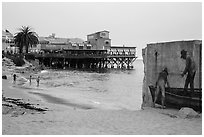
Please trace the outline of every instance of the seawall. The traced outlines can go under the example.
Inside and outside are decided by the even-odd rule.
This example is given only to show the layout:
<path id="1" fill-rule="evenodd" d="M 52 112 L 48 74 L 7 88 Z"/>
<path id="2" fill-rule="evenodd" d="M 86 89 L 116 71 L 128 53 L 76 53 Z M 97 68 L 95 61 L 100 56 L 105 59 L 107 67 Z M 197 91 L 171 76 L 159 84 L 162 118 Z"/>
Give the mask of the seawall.
<path id="1" fill-rule="evenodd" d="M 146 46 L 142 51 L 144 67 L 143 91 L 143 101 L 142 106 L 152 106 L 152 98 L 148 87 L 151 85 L 155 86 L 158 76 L 158 74 L 162 71 L 164 67 L 167 67 L 168 69 L 169 74 L 168 78 L 170 85 L 170 87 L 179 88 L 183 88 L 184 86 L 186 76 L 182 77 L 181 76 L 181 75 L 184 70 L 186 64 L 185 60 L 181 59 L 181 51 L 184 50 L 193 58 L 196 64 L 197 69 L 194 81 L 194 88 L 202 88 L 201 84 L 202 82 L 202 41 L 200 40 L 192 40 L 188 41 L 175 41 L 169 42 L 155 43 L 147 44 L 147 48 Z"/>

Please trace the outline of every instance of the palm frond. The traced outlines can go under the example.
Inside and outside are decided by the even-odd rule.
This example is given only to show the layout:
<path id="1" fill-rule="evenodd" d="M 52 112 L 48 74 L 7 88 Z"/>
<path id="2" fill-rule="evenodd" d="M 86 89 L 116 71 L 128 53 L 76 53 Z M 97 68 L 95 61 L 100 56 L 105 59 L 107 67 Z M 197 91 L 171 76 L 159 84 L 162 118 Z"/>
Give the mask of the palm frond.
<path id="1" fill-rule="evenodd" d="M 23 27 L 19 28 L 20 31 L 19 32 L 15 34 L 14 38 L 14 42 L 16 43 L 20 50 L 21 53 L 24 46 L 26 50 L 26 54 L 27 53 L 30 46 L 32 47 L 34 45 L 39 43 L 38 37 L 36 32 L 32 31 L 30 30 L 32 30 L 31 27 L 27 26 L 21 26 Z"/>

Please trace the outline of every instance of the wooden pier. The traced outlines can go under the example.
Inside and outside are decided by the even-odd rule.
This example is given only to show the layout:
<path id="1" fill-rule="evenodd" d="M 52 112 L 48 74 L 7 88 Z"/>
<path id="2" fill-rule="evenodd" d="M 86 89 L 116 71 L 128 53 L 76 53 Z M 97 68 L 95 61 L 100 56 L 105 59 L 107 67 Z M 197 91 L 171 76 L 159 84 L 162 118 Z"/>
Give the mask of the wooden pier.
<path id="1" fill-rule="evenodd" d="M 73 49 L 52 50 L 43 50 L 43 52 L 39 54 L 35 54 L 35 58 L 39 60 L 39 63 L 51 68 L 56 68 L 66 69 L 70 68 L 81 69 L 87 69 L 114 68 L 118 68 L 131 69 L 133 68 L 132 64 L 136 58 L 136 54 L 135 49 L 137 47 L 125 48 L 126 49 L 122 48 L 123 49 L 116 47 L 118 48 L 112 48 L 109 50 L 91 50 L 85 49 L 87 50 Z"/>

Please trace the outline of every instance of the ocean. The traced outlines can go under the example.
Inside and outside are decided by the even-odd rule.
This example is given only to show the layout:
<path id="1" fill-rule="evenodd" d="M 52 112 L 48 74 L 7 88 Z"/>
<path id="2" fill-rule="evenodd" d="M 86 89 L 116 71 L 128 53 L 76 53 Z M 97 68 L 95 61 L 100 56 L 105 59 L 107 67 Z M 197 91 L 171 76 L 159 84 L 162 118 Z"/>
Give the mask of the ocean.
<path id="1" fill-rule="evenodd" d="M 64 102 L 68 102 L 71 104 L 81 104 L 90 105 L 96 108 L 107 109 L 117 109 L 138 110 L 141 108 L 142 98 L 142 85 L 144 73 L 143 60 L 136 60 L 133 64 L 134 68 L 132 70 L 112 69 L 105 72 L 86 71 L 76 70 L 50 70 L 44 71 L 40 73 L 40 86 L 37 88 L 42 89 L 33 91 L 40 94 L 46 94 L 52 97 L 60 99 Z M 37 82 L 33 80 L 32 85 L 36 86 L 34 82 Z M 57 102 L 52 101 L 52 103 L 59 103 L 59 101 Z"/>

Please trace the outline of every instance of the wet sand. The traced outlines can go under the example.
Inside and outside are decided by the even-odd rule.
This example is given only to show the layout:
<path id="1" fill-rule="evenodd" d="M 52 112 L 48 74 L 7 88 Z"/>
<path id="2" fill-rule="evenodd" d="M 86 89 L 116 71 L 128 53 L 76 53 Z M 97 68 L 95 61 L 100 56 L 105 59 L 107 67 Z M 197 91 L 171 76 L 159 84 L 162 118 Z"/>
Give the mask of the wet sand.
<path id="1" fill-rule="evenodd" d="M 85 109 L 93 109 L 94 107 L 94 106 L 83 104 L 79 104 L 71 102 L 68 101 L 61 98 L 51 96 L 51 95 L 41 93 L 37 93 L 31 92 L 31 94 L 39 95 L 41 97 L 46 101 L 49 103 L 64 105 L 76 108 Z"/>
<path id="2" fill-rule="evenodd" d="M 202 135 L 202 117 L 198 118 L 185 119 L 178 117 L 178 110 L 169 109 L 151 108 L 144 108 L 144 110 L 133 111 L 124 109 L 110 110 L 112 109 L 103 109 L 95 107 L 85 104 L 78 104 L 69 100 L 65 100 L 45 93 L 40 93 L 40 90 L 36 93 L 29 89 L 17 87 L 13 87 L 11 80 L 11 76 L 6 80 L 2 80 L 2 85 L 3 95 L 8 98 L 22 99 L 23 101 L 31 103 L 34 106 L 40 108 L 47 109 L 47 111 L 41 112 L 27 109 L 16 106 L 11 103 L 5 102 L 1 102 L 9 105 L 2 108 L 3 115 L 2 116 L 2 134 L 5 135 L 74 135 L 88 135 L 86 134 L 95 135 L 172 135 L 170 134 L 177 135 Z M 9 107 L 10 104 L 13 107 Z M 4 113 L 5 111 L 9 113 Z"/>

